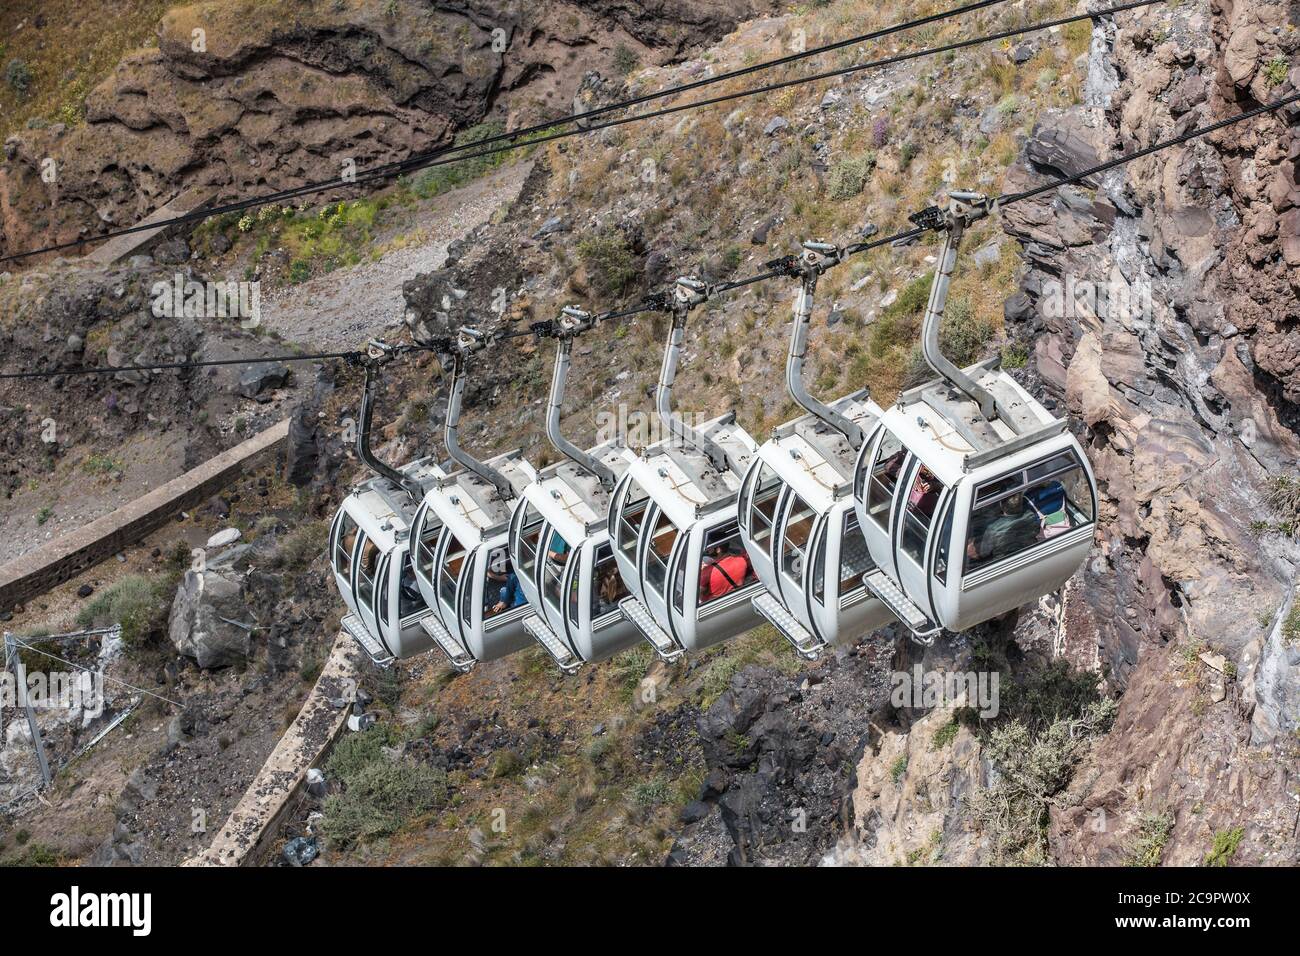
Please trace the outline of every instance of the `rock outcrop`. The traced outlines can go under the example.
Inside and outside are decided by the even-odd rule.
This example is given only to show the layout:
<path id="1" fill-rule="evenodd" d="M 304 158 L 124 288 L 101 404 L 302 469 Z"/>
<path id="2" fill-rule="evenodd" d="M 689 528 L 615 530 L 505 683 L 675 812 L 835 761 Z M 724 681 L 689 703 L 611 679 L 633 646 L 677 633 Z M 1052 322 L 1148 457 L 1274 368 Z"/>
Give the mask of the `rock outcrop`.
<path id="1" fill-rule="evenodd" d="M 493 115 L 514 124 L 568 114 L 583 74 L 595 68 L 614 76 L 627 60 L 661 62 L 724 33 L 739 19 L 769 5 L 756 0 L 672 0 L 650 9 L 609 0 L 579 0 L 541 5 L 499 0 L 479 0 L 450 7 L 425 0 L 350 0 L 341 3 L 244 0 L 232 3 L 208 1 L 170 10 L 159 25 L 157 47 L 130 55 L 86 99 L 86 123 L 71 129 L 60 123 L 9 138 L 0 170 L 0 254 L 92 237 L 108 229 L 134 224 L 183 191 L 197 189 L 222 201 L 365 172 L 447 143 L 456 130 Z"/>
<path id="2" fill-rule="evenodd" d="M 208 669 L 232 665 L 246 660 L 249 655 L 254 622 L 248 621 L 241 576 L 225 570 L 209 568 L 201 571 L 191 570 L 186 572 L 177 591 L 168 622 L 169 640 L 178 652 L 195 660 L 200 668 Z"/>
<path id="3" fill-rule="evenodd" d="M 1295 839 L 1280 819 L 1287 762 L 1295 759 L 1297 656 L 1276 633 L 1281 610 L 1292 602 L 1300 551 L 1285 534 L 1270 533 L 1267 491 L 1275 476 L 1293 474 L 1300 456 L 1296 413 L 1300 301 L 1294 258 L 1300 130 L 1290 109 L 1157 154 L 1106 174 L 1090 203 L 1047 193 L 1007 214 L 1004 228 L 1025 243 L 1029 267 L 1007 312 L 1010 333 L 1033 345 L 1032 379 L 1080 423 L 1101 491 L 1098 550 L 1067 597 L 1060 648 L 1072 660 L 1094 659 L 1114 690 L 1124 691 L 1116 724 L 1078 771 L 1072 807 L 1053 814 L 1053 847 L 1062 863 L 1124 862 L 1143 815 L 1177 809 L 1166 862 L 1198 863 L 1218 830 L 1245 825 L 1242 860 L 1295 862 Z M 1298 46 L 1281 4 L 1219 2 L 1146 12 L 1123 20 L 1110 38 L 1116 83 L 1094 74 L 1090 105 L 1040 120 L 1023 162 L 1008 178 L 1012 188 L 1087 166 L 1091 150 L 1101 158 L 1147 145 L 1295 92 L 1296 74 L 1281 70 Z M 1197 654 L 1206 647 L 1223 656 L 1225 673 L 1212 673 Z M 1083 815 L 1104 809 L 1107 827 L 1081 826 Z"/>

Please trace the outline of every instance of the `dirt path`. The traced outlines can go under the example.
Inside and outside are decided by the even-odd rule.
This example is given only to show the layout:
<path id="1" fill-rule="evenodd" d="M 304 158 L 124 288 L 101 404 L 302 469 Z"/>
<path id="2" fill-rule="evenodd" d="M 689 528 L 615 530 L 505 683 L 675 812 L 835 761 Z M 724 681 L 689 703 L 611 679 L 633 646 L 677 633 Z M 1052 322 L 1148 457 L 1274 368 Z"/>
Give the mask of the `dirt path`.
<path id="1" fill-rule="evenodd" d="M 414 241 L 385 255 L 381 259 L 331 273 L 268 294 L 262 306 L 262 326 L 296 343 L 327 350 L 350 348 L 401 324 L 405 305 L 401 288 L 405 281 L 443 266 L 449 245 L 489 219 L 495 211 L 516 199 L 532 165 L 526 162 L 509 166 L 472 183 L 439 196 L 420 211 L 411 228 L 404 233 Z"/>

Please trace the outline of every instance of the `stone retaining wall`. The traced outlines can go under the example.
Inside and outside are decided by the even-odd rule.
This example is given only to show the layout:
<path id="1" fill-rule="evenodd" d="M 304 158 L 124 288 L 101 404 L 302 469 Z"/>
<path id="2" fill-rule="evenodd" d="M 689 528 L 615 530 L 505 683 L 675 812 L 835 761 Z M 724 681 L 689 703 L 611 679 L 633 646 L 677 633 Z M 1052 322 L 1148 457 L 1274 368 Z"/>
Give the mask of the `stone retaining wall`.
<path id="1" fill-rule="evenodd" d="M 112 512 L 0 567 L 0 611 L 7 610 L 32 597 L 50 590 L 142 538 L 165 523 L 177 512 L 198 504 L 279 449 L 288 436 L 289 420 L 286 419 Z"/>

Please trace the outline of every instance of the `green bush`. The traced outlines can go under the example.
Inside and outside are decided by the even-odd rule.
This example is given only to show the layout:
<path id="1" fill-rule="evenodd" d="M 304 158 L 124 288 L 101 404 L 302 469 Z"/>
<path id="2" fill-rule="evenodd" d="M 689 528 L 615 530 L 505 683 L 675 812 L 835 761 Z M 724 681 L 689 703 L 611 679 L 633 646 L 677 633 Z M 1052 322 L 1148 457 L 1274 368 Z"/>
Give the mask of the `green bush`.
<path id="1" fill-rule="evenodd" d="M 957 298 L 948 300 L 944 313 L 943 322 L 940 332 L 940 345 L 944 354 L 957 366 L 963 368 L 977 361 L 982 357 L 985 347 L 995 331 L 991 322 L 976 315 L 967 299 Z"/>
<path id="2" fill-rule="evenodd" d="M 1149 813 L 1143 815 L 1139 822 L 1138 834 L 1128 862 L 1129 867 L 1154 867 L 1159 865 L 1162 859 L 1165 846 L 1174 826 L 1174 816 L 1170 813 L 1157 814 Z"/>
<path id="3" fill-rule="evenodd" d="M 973 809 L 984 831 L 992 837 L 995 863 L 1015 862 L 1042 865 L 1049 860 L 1049 847 L 1047 833 L 1054 798 L 1068 786 L 1076 765 L 1087 751 L 1092 739 L 1108 730 L 1117 708 L 1114 701 L 1105 699 L 1086 705 L 1078 716 L 1062 716 L 1037 732 L 1021 719 L 1002 722 L 987 735 L 984 750 L 999 772 L 996 785 L 978 793 Z"/>
<path id="4" fill-rule="evenodd" d="M 1204 865 L 1209 866 L 1225 867 L 1229 865 L 1238 848 L 1244 833 L 1244 828 L 1238 827 L 1230 830 L 1216 832 L 1212 848 L 1205 858 Z"/>
<path id="5" fill-rule="evenodd" d="M 5 81 L 17 94 L 24 95 L 30 90 L 33 78 L 30 68 L 20 59 L 14 59 L 9 61 L 5 69 Z"/>
<path id="6" fill-rule="evenodd" d="M 445 773 L 434 768 L 400 759 L 392 760 L 382 757 L 365 765 L 347 778 L 345 791 L 326 797 L 323 808 L 322 832 L 331 845 L 345 847 L 395 833 L 404 825 L 436 808 L 447 799 L 447 783 Z"/>
<path id="7" fill-rule="evenodd" d="M 432 767 L 385 753 L 383 749 L 400 743 L 400 735 L 390 725 L 382 724 L 344 738 L 337 744 L 325 767 L 326 776 L 343 789 L 326 797 L 323 807 L 322 833 L 333 846 L 345 847 L 397 832 L 402 826 L 445 803 L 448 795 L 446 774 Z"/>
<path id="8" fill-rule="evenodd" d="M 1289 69 L 1289 63 L 1285 56 L 1278 55 L 1269 60 L 1265 66 L 1263 73 L 1266 84 L 1269 88 L 1279 86 L 1286 80 Z"/>
<path id="9" fill-rule="evenodd" d="M 606 295 L 622 294 L 638 275 L 634 254 L 624 234 L 616 229 L 610 229 L 598 235 L 584 239 L 577 245 L 577 253 L 590 272 L 597 291 Z"/>
<path id="10" fill-rule="evenodd" d="M 164 626 L 175 593 L 176 577 L 169 574 L 158 580 L 151 580 L 142 575 L 132 574 L 121 579 L 101 592 L 78 613 L 77 623 L 80 628 L 98 628 L 121 624 L 123 642 L 130 647 L 148 637 L 151 632 Z"/>
<path id="11" fill-rule="evenodd" d="M 830 169 L 827 179 L 828 197 L 837 201 L 854 197 L 861 193 L 869 180 L 876 163 L 875 153 L 869 152 L 860 156 L 844 159 L 837 163 Z"/>
<path id="12" fill-rule="evenodd" d="M 515 153 L 503 152 L 485 156 L 477 156 L 456 162 L 434 167 L 423 172 L 408 183 L 407 188 L 420 199 L 428 199 L 484 175 L 502 164 Z M 503 132 L 504 128 L 500 123 L 490 122 L 476 125 L 464 130 L 455 137 L 455 146 L 467 146 Z"/>

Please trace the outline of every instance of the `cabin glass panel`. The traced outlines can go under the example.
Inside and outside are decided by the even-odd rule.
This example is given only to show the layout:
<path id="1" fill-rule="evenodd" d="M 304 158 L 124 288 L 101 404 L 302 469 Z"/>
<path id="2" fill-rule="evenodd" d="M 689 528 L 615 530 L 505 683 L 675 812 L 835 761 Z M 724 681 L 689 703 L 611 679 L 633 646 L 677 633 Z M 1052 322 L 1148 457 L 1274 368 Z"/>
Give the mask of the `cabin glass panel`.
<path id="1" fill-rule="evenodd" d="M 357 589 L 359 600 L 373 611 L 375 596 L 375 588 L 374 581 L 380 551 L 376 545 L 367 537 L 363 533 L 358 558 L 357 578 L 358 582 Z"/>
<path id="2" fill-rule="evenodd" d="M 558 610 L 561 606 L 561 591 L 565 569 L 573 552 L 572 545 L 552 528 L 547 530 L 547 541 L 543 563 L 543 572 L 542 591 L 548 603 Z"/>
<path id="3" fill-rule="evenodd" d="M 430 518 L 426 504 L 426 513 L 420 527 L 420 532 L 414 543 L 415 549 L 415 565 L 424 579 L 429 582 L 433 582 L 437 543 L 440 527 L 437 521 Z"/>
<path id="4" fill-rule="evenodd" d="M 923 564 L 925 545 L 936 506 L 943 490 L 943 486 L 929 469 L 923 464 L 918 467 L 909 492 L 903 518 L 902 535 L 902 549 L 916 564 Z"/>
<path id="5" fill-rule="evenodd" d="M 778 499 L 782 486 L 781 480 L 770 466 L 763 462 L 760 467 L 748 515 L 748 522 L 751 538 L 765 551 L 770 551 L 770 542 L 773 530 Z"/>
<path id="6" fill-rule="evenodd" d="M 867 513 L 871 521 L 887 532 L 890 509 L 899 476 L 906 454 L 901 442 L 892 432 L 885 431 L 883 435 L 872 466 L 867 491 Z"/>
<path id="7" fill-rule="evenodd" d="M 956 509 L 951 500 L 946 506 L 937 544 L 934 572 L 934 576 L 941 584 L 945 584 L 947 580 L 947 571 L 950 558 L 949 554 L 950 542 L 952 534 L 953 516 Z"/>
<path id="8" fill-rule="evenodd" d="M 520 589 L 506 547 L 492 549 L 488 556 L 484 574 L 482 602 L 484 618 L 488 619 L 507 612 L 525 600 Z M 464 599 L 465 609 L 462 613 L 467 615 L 473 586 L 467 586 Z"/>
<path id="9" fill-rule="evenodd" d="M 703 544 L 698 603 L 702 606 L 752 582 L 754 576 L 748 554 L 745 550 L 738 523 L 732 520 L 706 532 Z"/>
<path id="10" fill-rule="evenodd" d="M 451 607 L 455 607 L 456 586 L 466 557 L 466 550 L 450 531 L 445 531 L 449 538 L 446 552 L 440 567 L 438 580 L 439 596 L 441 600 Z"/>
<path id="11" fill-rule="evenodd" d="M 650 542 L 647 548 L 646 575 L 649 584 L 661 597 L 664 592 L 667 573 L 667 564 L 678 535 L 679 531 L 664 512 L 659 512 L 656 517 Z"/>
<path id="12" fill-rule="evenodd" d="M 618 611 L 618 602 L 631 594 L 619 572 L 610 544 L 601 544 L 596 551 L 592 580 L 592 616 L 593 620 Z M 576 606 L 571 613 L 570 620 L 577 624 Z"/>
<path id="13" fill-rule="evenodd" d="M 357 533 L 357 524 L 347 513 L 343 511 L 335 544 L 334 555 L 334 563 L 337 573 L 345 578 L 349 578 L 352 556 L 352 552 L 355 545 Z"/>
<path id="14" fill-rule="evenodd" d="M 427 609 L 427 605 L 417 585 L 409 552 L 402 554 L 401 569 L 399 584 L 399 619 L 404 620 L 411 616 Z"/>
<path id="15" fill-rule="evenodd" d="M 840 563 L 840 579 L 839 592 L 841 596 L 863 586 L 861 578 L 873 566 L 868 547 L 860 527 L 856 510 L 850 509 L 845 515 L 841 540 Z"/>
<path id="16" fill-rule="evenodd" d="M 616 530 L 616 543 L 628 560 L 635 563 L 638 538 L 645 519 L 649 503 L 648 494 L 634 481 L 629 483 L 625 493 L 625 505 L 620 509 L 618 524 Z"/>
<path id="17" fill-rule="evenodd" d="M 826 559 L 829 535 L 823 532 L 820 536 L 817 544 L 813 567 L 813 596 L 819 604 L 825 604 L 825 581 Z"/>
<path id="18" fill-rule="evenodd" d="M 543 521 L 539 511 L 530 504 L 526 504 L 520 534 L 520 565 L 516 572 L 521 576 L 533 581 L 536 566 L 538 545 Z"/>
<path id="19" fill-rule="evenodd" d="M 1074 452 L 1066 452 L 978 486 L 975 492 L 965 546 L 967 571 L 975 570 L 1020 553 L 1052 538 L 1092 522 L 1094 518 L 1092 494 L 1085 471 Z"/>
<path id="20" fill-rule="evenodd" d="M 807 549 L 815 518 L 815 512 L 798 495 L 791 493 L 790 497 L 789 514 L 782 539 L 780 562 L 782 570 L 788 575 L 797 580 L 801 580 Z"/>

